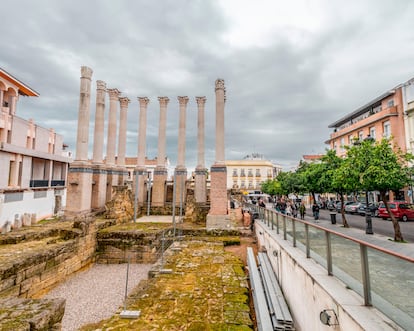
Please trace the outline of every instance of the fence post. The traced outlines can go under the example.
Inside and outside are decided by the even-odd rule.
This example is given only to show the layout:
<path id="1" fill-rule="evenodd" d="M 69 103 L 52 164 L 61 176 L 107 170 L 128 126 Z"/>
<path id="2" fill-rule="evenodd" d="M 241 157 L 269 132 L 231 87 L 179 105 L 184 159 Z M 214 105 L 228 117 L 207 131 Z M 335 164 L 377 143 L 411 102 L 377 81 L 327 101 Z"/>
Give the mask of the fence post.
<path id="1" fill-rule="evenodd" d="M 364 304 L 367 306 L 372 306 L 371 293 L 370 279 L 369 272 L 369 266 L 368 261 L 367 246 L 366 246 L 361 243 L 360 246 L 361 261 L 362 277 L 363 286 L 364 294 Z"/>
<path id="2" fill-rule="evenodd" d="M 293 247 L 296 247 L 296 222 L 294 218 L 292 218 L 292 224 L 293 240 Z"/>
<path id="3" fill-rule="evenodd" d="M 286 219 L 286 215 L 283 214 L 282 219 L 283 217 L 283 234 L 284 240 L 287 240 L 287 232 Z"/>
<path id="4" fill-rule="evenodd" d="M 306 222 L 305 227 L 305 231 L 306 247 L 306 257 L 309 258 L 310 258 L 310 245 L 309 230 L 309 226 Z"/>
<path id="5" fill-rule="evenodd" d="M 333 275 L 332 268 L 332 255 L 331 244 L 331 240 L 330 233 L 326 231 L 325 233 L 326 237 L 327 253 L 327 263 L 328 275 Z"/>

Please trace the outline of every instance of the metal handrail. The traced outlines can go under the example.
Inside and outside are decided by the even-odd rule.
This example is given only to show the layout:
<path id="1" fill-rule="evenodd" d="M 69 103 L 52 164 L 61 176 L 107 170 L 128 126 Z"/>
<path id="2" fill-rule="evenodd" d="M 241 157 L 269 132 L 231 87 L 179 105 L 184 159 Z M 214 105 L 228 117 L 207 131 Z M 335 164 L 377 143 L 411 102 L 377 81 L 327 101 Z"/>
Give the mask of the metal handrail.
<path id="1" fill-rule="evenodd" d="M 331 235 L 335 235 L 359 244 L 360 250 L 361 262 L 362 282 L 364 297 L 364 304 L 367 306 L 372 306 L 371 285 L 369 273 L 368 253 L 367 250 L 368 247 L 378 251 L 409 262 L 414 263 L 414 258 L 400 254 L 390 250 L 336 231 L 334 230 L 325 228 L 321 226 L 305 220 L 299 219 L 277 212 L 277 211 L 251 204 L 246 204 L 245 202 L 244 206 L 249 208 L 253 211 L 264 217 L 260 219 L 269 227 L 273 227 L 274 216 L 270 217 L 268 212 L 266 215 L 266 211 L 276 215 L 276 233 L 279 234 L 279 229 L 280 225 L 279 218 L 282 217 L 283 240 L 288 240 L 287 235 L 287 219 L 292 220 L 292 243 L 295 248 L 296 246 L 296 237 L 297 235 L 295 222 L 304 224 L 305 228 L 305 235 L 306 257 L 309 258 L 311 257 L 310 253 L 309 226 L 321 230 L 325 233 L 326 245 L 326 259 L 328 275 L 333 276 L 333 263 L 332 258 Z M 270 226 L 269 222 L 273 222 Z"/>

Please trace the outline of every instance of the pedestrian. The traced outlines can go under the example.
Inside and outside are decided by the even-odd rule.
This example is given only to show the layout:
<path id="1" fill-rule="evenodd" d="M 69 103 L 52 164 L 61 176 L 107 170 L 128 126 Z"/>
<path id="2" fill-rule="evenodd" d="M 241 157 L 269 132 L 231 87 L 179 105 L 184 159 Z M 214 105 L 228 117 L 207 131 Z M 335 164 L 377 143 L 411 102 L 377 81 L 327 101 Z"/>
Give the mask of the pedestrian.
<path id="1" fill-rule="evenodd" d="M 319 213 L 320 209 L 318 204 L 315 202 L 314 201 L 312 208 L 313 215 L 314 217 L 315 223 L 318 223 L 319 217 Z"/>
<path id="2" fill-rule="evenodd" d="M 298 209 L 296 205 L 297 204 L 292 203 L 291 207 L 292 211 L 292 216 L 295 218 L 297 218 L 298 214 Z"/>
<path id="3" fill-rule="evenodd" d="M 288 216 L 292 216 L 292 205 L 290 201 L 289 200 L 286 204 L 286 215 Z"/>
<path id="4" fill-rule="evenodd" d="M 304 203 L 305 202 L 301 202 L 300 206 L 299 207 L 300 218 L 303 220 L 304 220 L 304 217 L 306 213 L 306 207 Z"/>
<path id="5" fill-rule="evenodd" d="M 260 198 L 258 205 L 261 207 L 266 208 L 266 206 L 263 200 L 261 199 Z"/>

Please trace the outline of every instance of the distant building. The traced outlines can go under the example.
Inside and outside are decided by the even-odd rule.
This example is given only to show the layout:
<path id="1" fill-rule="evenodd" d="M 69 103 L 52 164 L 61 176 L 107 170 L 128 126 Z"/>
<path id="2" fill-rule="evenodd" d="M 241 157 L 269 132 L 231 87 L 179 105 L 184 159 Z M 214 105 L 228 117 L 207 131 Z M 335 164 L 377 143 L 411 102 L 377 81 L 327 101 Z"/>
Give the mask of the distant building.
<path id="1" fill-rule="evenodd" d="M 409 81 L 399 85 L 389 90 L 362 106 L 329 125 L 329 128 L 333 128 L 333 132 L 325 143 L 329 145 L 331 149 L 336 150 L 338 156 L 345 155 L 345 146 L 351 145 L 356 141 L 370 137 L 376 140 L 381 140 L 383 137 L 388 138 L 392 136 L 394 138 L 393 142 L 405 152 L 407 149 L 407 142 L 411 149 L 414 145 L 414 141 L 410 143 L 406 137 L 406 130 L 414 137 L 414 121 L 413 117 L 414 107 L 414 93 L 413 78 Z"/>
<path id="2" fill-rule="evenodd" d="M 261 184 L 266 181 L 274 179 L 282 170 L 281 166 L 277 165 L 270 161 L 265 159 L 261 154 L 254 153 L 246 156 L 243 160 L 226 160 L 225 162 L 227 169 L 227 189 L 237 188 L 247 190 L 261 190 Z"/>
<path id="3" fill-rule="evenodd" d="M 333 128 L 333 132 L 325 143 L 329 145 L 331 149 L 336 150 L 337 156 L 342 156 L 346 154 L 345 146 L 351 145 L 357 141 L 360 141 L 369 137 L 377 141 L 387 138 L 393 137 L 393 143 L 399 147 L 403 152 L 414 152 L 414 77 L 408 81 L 398 85 L 375 98 L 366 104 L 329 125 L 329 128 Z M 408 199 L 407 190 L 395 193 L 390 192 L 390 199 Z"/>
<path id="4" fill-rule="evenodd" d="M 27 85 L 23 83 L 4 70 L 0 68 L 0 192 L 0 227 L 7 222 L 12 223 L 16 220 L 21 220 L 24 214 L 29 214 L 32 220 L 37 220 L 54 215 L 65 207 L 66 197 L 66 182 L 68 165 L 71 160 L 63 142 L 63 137 L 50 129 L 43 128 L 35 124 L 33 120 L 26 120 L 16 116 L 19 97 L 23 96 L 32 97 L 39 97 L 38 93 Z"/>
<path id="5" fill-rule="evenodd" d="M 316 162 L 320 162 L 322 158 L 325 155 L 321 154 L 311 154 L 307 155 L 303 155 L 302 157 L 304 162 L 311 163 Z"/>

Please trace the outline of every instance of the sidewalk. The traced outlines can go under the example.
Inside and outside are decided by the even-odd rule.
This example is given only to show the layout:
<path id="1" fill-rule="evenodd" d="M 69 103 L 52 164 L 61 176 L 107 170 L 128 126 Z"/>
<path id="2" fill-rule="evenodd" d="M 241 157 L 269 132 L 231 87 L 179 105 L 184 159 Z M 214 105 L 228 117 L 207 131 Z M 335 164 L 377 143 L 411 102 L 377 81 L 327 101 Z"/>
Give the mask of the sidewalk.
<path id="1" fill-rule="evenodd" d="M 414 243 L 400 243 L 394 242 L 392 237 L 386 236 L 379 234 L 366 234 L 363 230 L 356 228 L 344 228 L 341 223 L 332 224 L 330 220 L 324 218 L 320 219 L 318 223 L 315 223 L 314 218 L 308 215 L 305 215 L 305 220 L 315 224 L 322 227 L 333 230 L 340 233 L 351 237 L 380 247 L 391 251 L 404 256 L 414 259 Z"/>

